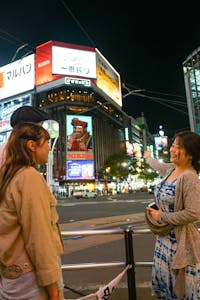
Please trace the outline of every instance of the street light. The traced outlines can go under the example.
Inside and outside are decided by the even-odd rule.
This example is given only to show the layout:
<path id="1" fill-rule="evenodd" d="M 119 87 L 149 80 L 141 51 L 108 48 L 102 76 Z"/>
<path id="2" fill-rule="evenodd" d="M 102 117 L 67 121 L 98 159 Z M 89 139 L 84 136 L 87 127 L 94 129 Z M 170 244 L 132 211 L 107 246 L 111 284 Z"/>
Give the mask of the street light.
<path id="1" fill-rule="evenodd" d="M 50 136 L 50 146 L 51 148 L 49 152 L 49 156 L 47 166 L 47 173 L 46 180 L 48 185 L 52 192 L 53 186 L 53 153 L 55 146 L 56 143 L 59 136 L 59 124 L 57 121 L 53 120 L 47 120 L 43 122 L 43 126 L 48 132 Z"/>
<path id="2" fill-rule="evenodd" d="M 28 46 L 27 42 L 26 44 L 24 44 L 17 48 L 17 51 L 16 49 L 15 53 L 12 58 L 11 61 L 12 63 L 14 61 L 16 57 L 19 52 L 20 51 L 24 48 Z"/>

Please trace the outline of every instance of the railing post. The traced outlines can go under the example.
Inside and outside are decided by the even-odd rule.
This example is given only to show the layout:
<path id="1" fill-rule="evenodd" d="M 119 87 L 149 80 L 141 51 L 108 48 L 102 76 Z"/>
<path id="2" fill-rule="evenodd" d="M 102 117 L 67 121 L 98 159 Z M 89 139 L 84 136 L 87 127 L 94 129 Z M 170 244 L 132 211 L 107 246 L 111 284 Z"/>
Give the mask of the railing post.
<path id="1" fill-rule="evenodd" d="M 128 269 L 127 272 L 128 291 L 129 300 L 137 300 L 136 293 L 135 271 L 135 266 L 133 248 L 133 240 L 132 236 L 133 232 L 130 228 L 126 228 L 124 232 L 125 240 L 126 259 L 126 264 L 132 266 L 132 268 Z"/>

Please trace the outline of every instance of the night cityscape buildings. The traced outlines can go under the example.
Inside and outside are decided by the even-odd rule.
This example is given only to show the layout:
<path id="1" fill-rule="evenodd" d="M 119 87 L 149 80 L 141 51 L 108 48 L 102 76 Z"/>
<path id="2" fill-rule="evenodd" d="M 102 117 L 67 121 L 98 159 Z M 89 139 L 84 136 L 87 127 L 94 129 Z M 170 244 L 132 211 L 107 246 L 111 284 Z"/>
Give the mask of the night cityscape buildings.
<path id="1" fill-rule="evenodd" d="M 10 117 L 14 110 L 23 105 L 31 105 L 47 111 L 52 120 L 56 120 L 59 124 L 59 135 L 53 154 L 53 176 L 59 182 L 65 181 L 70 185 L 91 184 L 93 190 L 100 180 L 99 174 L 108 158 L 114 154 L 125 153 L 130 156 L 142 157 L 142 151 L 147 148 L 153 151 L 157 146 L 162 148 L 167 145 L 167 137 L 153 136 L 149 131 L 146 118 L 143 113 L 136 119 L 124 112 L 122 106 L 122 96 L 120 75 L 96 48 L 53 41 L 49 41 L 36 47 L 35 54 L 31 54 L 0 68 L 0 143 L 4 143 L 7 139 L 11 130 L 10 123 Z M 199 91 L 200 87 L 199 58 L 199 48 L 184 64 L 184 72 L 191 129 L 198 131 L 199 121 Z M 161 145 L 164 140 L 165 146 Z"/>
<path id="2" fill-rule="evenodd" d="M 191 130 L 200 134 L 200 47 L 199 47 L 193 51 L 186 59 L 183 63 L 183 67 L 185 86 L 187 101 L 187 105 L 188 109 L 190 126 Z"/>
<path id="3" fill-rule="evenodd" d="M 94 184 L 98 179 L 99 170 L 103 168 L 105 161 L 112 155 L 123 151 L 130 155 L 137 151 L 140 157 L 143 147 L 144 132 L 141 131 L 142 125 L 140 120 L 137 121 L 122 110 L 122 98 L 120 76 L 116 71 L 96 48 L 95 48 L 50 41 L 36 47 L 36 54 L 29 55 L 0 68 L 0 142 L 4 143 L 7 139 L 11 130 L 10 123 L 10 117 L 14 110 L 23 105 L 31 105 L 47 111 L 52 120 L 56 120 L 59 124 L 59 135 L 53 155 L 54 177 L 59 181 L 69 182 L 73 185 L 82 182 L 89 182 Z"/>

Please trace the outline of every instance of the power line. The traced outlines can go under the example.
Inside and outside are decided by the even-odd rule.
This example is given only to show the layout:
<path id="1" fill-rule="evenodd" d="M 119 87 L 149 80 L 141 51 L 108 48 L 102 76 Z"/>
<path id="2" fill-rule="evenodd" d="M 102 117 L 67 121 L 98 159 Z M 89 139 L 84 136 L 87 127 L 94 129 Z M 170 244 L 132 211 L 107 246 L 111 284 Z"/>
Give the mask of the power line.
<path id="1" fill-rule="evenodd" d="M 181 95 L 174 94 L 164 93 L 153 91 L 146 90 L 147 92 L 156 94 L 160 95 L 158 94 L 166 96 L 178 97 L 181 98 L 186 99 L 186 97 Z"/>
<path id="2" fill-rule="evenodd" d="M 175 107 L 168 104 L 166 103 L 170 103 L 174 105 L 184 107 L 184 109 L 187 105 L 187 104 L 182 102 L 182 101 L 173 100 L 164 98 L 150 96 L 143 94 L 137 92 L 139 92 L 143 91 L 148 92 L 150 92 L 144 89 L 134 89 L 132 90 L 128 87 L 127 87 L 125 83 L 122 83 L 122 88 L 128 90 L 128 93 L 123 96 L 123 99 L 127 97 L 128 96 L 133 95 L 149 99 L 158 103 L 162 105 L 170 108 L 186 115 L 188 115 L 188 113 Z M 172 96 L 172 94 L 166 94 L 164 95 Z M 157 94 L 163 94 L 158 92 L 157 92 Z M 173 96 L 175 96 L 174 94 Z"/>
<path id="3" fill-rule="evenodd" d="M 22 45 L 26 44 L 27 43 L 19 39 L 15 36 L 4 30 L 0 28 L 0 32 L 6 35 L 12 39 L 7 39 L 7 41 L 12 42 L 14 41 L 17 42 Z"/>
<path id="4" fill-rule="evenodd" d="M 164 103 L 160 101 L 160 98 L 152 97 L 142 94 L 136 93 L 134 95 L 145 98 L 150 99 L 153 101 L 154 101 L 162 105 L 170 108 L 179 112 L 188 116 L 188 113 L 183 111 L 184 110 L 181 110 L 177 108 L 175 108 L 175 107 L 168 104 Z"/>
<path id="5" fill-rule="evenodd" d="M 35 52 L 35 48 L 28 43 L 25 42 L 19 39 L 15 36 L 4 30 L 0 28 L 0 32 L 4 34 L 5 36 L 0 35 L 0 38 L 5 40 L 12 44 L 17 45 L 19 45 L 12 58 L 11 57 L 11 62 L 13 62 L 16 58 L 19 51 L 26 47 L 26 48 L 30 49 L 22 56 L 22 58 L 26 56 L 30 53 L 33 52 L 33 53 Z"/>
<path id="6" fill-rule="evenodd" d="M 144 89 L 146 92 L 151 93 L 158 94 L 166 96 L 174 97 L 178 97 L 181 98 L 186 99 L 186 97 L 181 95 L 176 94 L 166 93 L 156 91 L 152 91 L 139 87 L 133 85 L 128 83 L 122 83 L 122 87 L 130 91 L 130 90 L 137 89 Z M 127 87 L 128 84 L 131 88 Z"/>
<path id="7" fill-rule="evenodd" d="M 96 46 L 94 42 L 86 31 L 78 20 L 72 12 L 70 8 L 67 5 L 64 0 L 59 0 L 64 7 L 68 12 L 74 20 L 84 34 L 90 42 L 93 47 L 97 47 Z"/>

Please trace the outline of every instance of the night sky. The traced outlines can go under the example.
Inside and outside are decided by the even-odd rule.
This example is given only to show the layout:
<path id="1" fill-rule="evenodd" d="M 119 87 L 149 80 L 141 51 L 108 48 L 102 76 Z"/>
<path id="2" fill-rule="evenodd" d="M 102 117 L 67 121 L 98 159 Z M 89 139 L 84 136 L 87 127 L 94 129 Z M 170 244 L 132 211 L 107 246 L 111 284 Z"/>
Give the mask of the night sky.
<path id="1" fill-rule="evenodd" d="M 0 66 L 7 64 L 11 61 L 18 47 L 24 44 L 29 44 L 18 53 L 17 59 L 21 57 L 29 51 L 33 51 L 36 46 L 50 40 L 96 47 L 119 73 L 123 84 L 123 96 L 131 90 L 140 90 L 140 96 L 133 95 L 123 98 L 123 108 L 127 113 L 135 118 L 141 116 L 142 111 L 146 119 L 151 133 L 157 133 L 159 125 L 163 125 L 166 133 L 171 136 L 177 131 L 184 129 L 189 129 L 182 65 L 183 61 L 200 45 L 200 30 L 199 1 L 130 1 L 123 1 L 119 3 L 113 0 L 107 1 L 54 0 L 14 1 L 7 0 L 1 2 L 0 17 Z"/>

